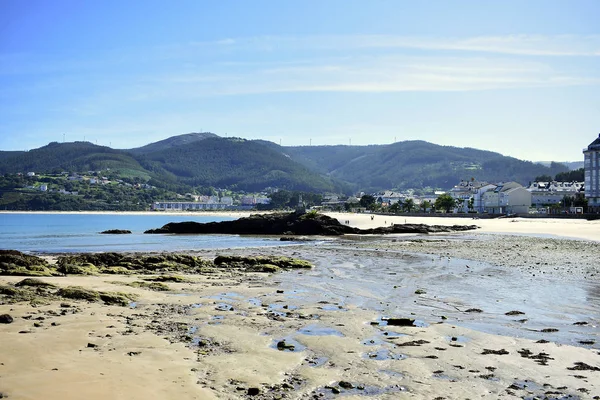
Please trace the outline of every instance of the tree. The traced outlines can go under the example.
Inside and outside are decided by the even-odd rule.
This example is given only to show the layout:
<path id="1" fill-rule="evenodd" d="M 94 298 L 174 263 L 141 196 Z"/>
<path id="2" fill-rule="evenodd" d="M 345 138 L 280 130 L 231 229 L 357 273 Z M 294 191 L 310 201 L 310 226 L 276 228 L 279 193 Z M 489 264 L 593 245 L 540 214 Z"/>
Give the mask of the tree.
<path id="1" fill-rule="evenodd" d="M 376 202 L 375 198 L 371 195 L 363 195 L 360 200 L 360 203 L 361 207 L 367 208 L 367 209 L 372 206 Z"/>
<path id="2" fill-rule="evenodd" d="M 556 181 L 563 182 L 571 182 L 573 181 L 580 182 L 584 181 L 584 174 L 585 176 L 584 168 L 581 168 L 576 170 L 565 172 L 563 172 L 556 174 L 555 179 Z"/>
<path id="3" fill-rule="evenodd" d="M 468 207 L 469 211 L 474 211 L 474 197 L 471 197 L 468 202 Z"/>
<path id="4" fill-rule="evenodd" d="M 390 213 L 396 214 L 400 213 L 401 209 L 401 203 L 399 202 L 397 202 L 390 205 L 388 209 Z"/>
<path id="5" fill-rule="evenodd" d="M 415 207 L 414 200 L 410 198 L 409 198 L 404 201 L 403 208 L 408 212 L 412 212 L 412 211 Z"/>
<path id="6" fill-rule="evenodd" d="M 543 174 L 545 175 L 536 176 L 534 180 L 536 182 L 549 182 L 553 181 L 553 178 L 549 175 Z"/>
<path id="7" fill-rule="evenodd" d="M 451 195 L 447 194 L 441 194 L 436 200 L 434 204 L 435 208 L 438 209 L 443 209 L 447 212 L 448 212 L 456 206 L 456 201 Z"/>
<path id="8" fill-rule="evenodd" d="M 425 212 L 426 212 L 428 208 L 431 208 L 432 204 L 430 201 L 426 200 L 425 199 L 422 203 L 421 201 L 420 207 L 424 213 Z"/>

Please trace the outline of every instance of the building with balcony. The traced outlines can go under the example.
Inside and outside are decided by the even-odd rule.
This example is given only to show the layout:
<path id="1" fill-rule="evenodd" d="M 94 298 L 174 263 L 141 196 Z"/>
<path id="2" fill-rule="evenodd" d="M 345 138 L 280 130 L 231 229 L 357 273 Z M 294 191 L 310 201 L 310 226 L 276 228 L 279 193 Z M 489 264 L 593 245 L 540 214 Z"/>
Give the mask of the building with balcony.
<path id="1" fill-rule="evenodd" d="M 585 197 L 588 202 L 588 212 L 596 213 L 600 212 L 600 133 L 598 138 L 591 143 L 588 147 L 583 150 L 584 158 L 584 166 L 585 174 L 584 187 Z"/>

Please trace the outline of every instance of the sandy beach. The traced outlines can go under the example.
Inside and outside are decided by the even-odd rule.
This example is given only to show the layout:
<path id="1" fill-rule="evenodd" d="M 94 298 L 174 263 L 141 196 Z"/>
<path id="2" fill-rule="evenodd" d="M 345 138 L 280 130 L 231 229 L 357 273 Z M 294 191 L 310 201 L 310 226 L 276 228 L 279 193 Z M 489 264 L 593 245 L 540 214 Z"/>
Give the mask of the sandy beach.
<path id="1" fill-rule="evenodd" d="M 346 399 L 431 399 L 502 398 L 595 399 L 600 397 L 600 353 L 598 332 L 600 300 L 597 257 L 600 249 L 600 223 L 580 220 L 486 220 L 376 216 L 340 213 L 330 215 L 364 229 L 391 223 L 478 224 L 481 230 L 452 234 L 326 239 L 299 245 L 252 249 L 202 250 L 194 254 L 210 260 L 218 255 L 280 255 L 309 260 L 314 268 L 272 274 L 231 270 L 191 275 L 183 282 L 169 282 L 167 292 L 125 285 L 145 278 L 137 275 L 60 276 L 39 278 L 60 287 L 75 285 L 96 290 L 116 291 L 138 295 L 137 301 L 126 307 L 78 300 L 52 300 L 41 304 L 0 302 L 0 314 L 12 315 L 14 322 L 0 325 L 0 398 L 19 399 L 331 399 L 339 397 Z M 0 276 L 0 285 L 12 286 L 25 277 Z M 415 326 L 398 326 L 393 318 L 416 319 Z"/>

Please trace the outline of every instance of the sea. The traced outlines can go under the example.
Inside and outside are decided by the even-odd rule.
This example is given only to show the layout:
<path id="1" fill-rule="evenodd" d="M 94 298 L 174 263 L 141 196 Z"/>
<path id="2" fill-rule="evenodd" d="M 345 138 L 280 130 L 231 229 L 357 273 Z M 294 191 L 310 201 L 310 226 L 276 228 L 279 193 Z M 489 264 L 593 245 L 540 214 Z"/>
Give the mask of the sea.
<path id="1" fill-rule="evenodd" d="M 185 235 L 163 234 L 143 234 L 148 229 L 159 228 L 170 222 L 192 221 L 201 223 L 234 220 L 236 217 L 154 214 L 131 214 L 39 213 L 0 213 L 0 249 L 17 250 L 28 253 L 40 254 L 94 252 L 135 252 L 188 251 L 207 249 L 273 246 L 282 245 L 278 237 L 268 237 L 229 235 Z M 112 229 L 130 230 L 133 234 L 101 234 L 100 232 Z"/>

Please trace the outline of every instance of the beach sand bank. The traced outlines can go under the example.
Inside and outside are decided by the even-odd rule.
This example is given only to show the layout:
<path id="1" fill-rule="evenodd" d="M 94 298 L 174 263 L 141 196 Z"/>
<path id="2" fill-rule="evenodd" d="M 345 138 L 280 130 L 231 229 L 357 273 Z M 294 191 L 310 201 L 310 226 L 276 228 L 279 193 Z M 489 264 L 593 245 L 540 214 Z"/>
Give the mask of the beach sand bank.
<path id="1" fill-rule="evenodd" d="M 340 222 L 349 221 L 349 225 L 365 229 L 394 224 L 401 224 L 408 223 L 436 225 L 476 225 L 481 228 L 477 232 L 488 233 L 517 234 L 526 235 L 547 236 L 585 239 L 589 240 L 600 241 L 600 220 L 590 221 L 579 219 L 526 218 L 475 219 L 471 218 L 449 217 L 416 217 L 397 215 L 374 215 L 372 220 L 370 214 L 342 213 L 325 213 L 328 215 L 339 220 Z"/>

